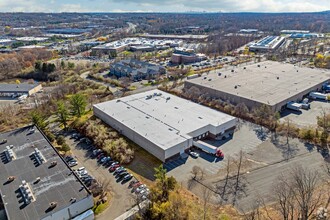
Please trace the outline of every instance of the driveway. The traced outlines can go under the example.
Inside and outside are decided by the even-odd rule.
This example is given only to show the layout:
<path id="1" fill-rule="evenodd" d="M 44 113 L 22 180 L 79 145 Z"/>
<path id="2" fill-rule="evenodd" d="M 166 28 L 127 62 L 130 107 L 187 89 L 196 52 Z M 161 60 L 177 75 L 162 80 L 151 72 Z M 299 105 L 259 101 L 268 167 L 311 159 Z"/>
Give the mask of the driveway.
<path id="1" fill-rule="evenodd" d="M 89 174 L 93 176 L 96 180 L 100 181 L 109 182 L 112 193 L 110 200 L 111 206 L 95 219 L 104 220 L 114 219 L 122 214 L 131 208 L 134 204 L 134 200 L 132 194 L 128 188 L 128 183 L 123 184 L 117 183 L 115 178 L 112 173 L 110 173 L 107 169 L 102 166 L 98 164 L 96 159 L 92 159 L 88 156 L 91 154 L 89 151 L 85 150 L 86 144 L 78 143 L 80 142 L 75 142 L 67 136 L 66 140 L 70 147 L 73 154 L 76 158 L 78 162 L 78 166 L 74 167 L 76 169 L 80 167 L 85 167 Z"/>

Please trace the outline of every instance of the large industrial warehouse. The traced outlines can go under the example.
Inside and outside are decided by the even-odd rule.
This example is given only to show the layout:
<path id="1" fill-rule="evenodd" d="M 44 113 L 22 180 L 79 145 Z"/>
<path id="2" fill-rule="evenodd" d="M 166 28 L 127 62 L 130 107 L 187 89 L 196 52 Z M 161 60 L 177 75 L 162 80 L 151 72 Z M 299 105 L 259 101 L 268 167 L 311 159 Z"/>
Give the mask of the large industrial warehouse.
<path id="1" fill-rule="evenodd" d="M 0 134 L 0 152 L 1 156 L 0 167 L 0 219 L 15 220 L 68 220 L 77 217 L 77 219 L 85 219 L 80 215 L 88 215 L 93 217 L 93 213 L 90 209 L 94 206 L 93 196 L 84 184 L 68 166 L 55 149 L 37 127 L 29 126 Z"/>
<path id="2" fill-rule="evenodd" d="M 0 97 L 10 97 L 14 96 L 27 95 L 29 96 L 42 90 L 42 85 L 40 84 L 30 84 L 26 83 L 18 84 L 9 84 L 1 83 L 0 86 Z"/>
<path id="3" fill-rule="evenodd" d="M 219 98 L 225 101 L 228 101 L 234 104 L 244 103 L 248 108 L 252 109 L 263 104 L 268 105 L 274 112 L 279 111 L 290 101 L 299 101 L 311 91 L 317 91 L 321 89 L 323 84 L 329 81 L 330 77 L 330 72 L 325 70 L 300 67 L 290 64 L 271 61 L 267 61 L 246 66 L 238 67 L 232 69 L 222 70 L 216 74 L 209 74 L 205 76 L 185 81 L 185 89 L 188 90 L 192 87 L 198 88 L 201 94 L 208 94 L 213 98 Z"/>
<path id="4" fill-rule="evenodd" d="M 182 153 L 187 149 L 193 146 L 195 141 L 208 137 L 215 138 L 223 136 L 224 134 L 233 133 L 237 122 L 236 118 L 189 101 L 164 92 L 159 90 L 154 90 L 141 93 L 94 105 L 94 115 L 139 145 L 159 159 L 164 162 L 169 158 Z"/>

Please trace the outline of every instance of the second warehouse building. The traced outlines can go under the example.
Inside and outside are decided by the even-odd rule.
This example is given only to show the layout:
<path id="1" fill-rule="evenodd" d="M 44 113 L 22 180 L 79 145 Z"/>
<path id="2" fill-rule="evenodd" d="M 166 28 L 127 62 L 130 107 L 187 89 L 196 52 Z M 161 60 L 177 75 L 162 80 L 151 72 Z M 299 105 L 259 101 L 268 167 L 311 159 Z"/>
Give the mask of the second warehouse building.
<path id="1" fill-rule="evenodd" d="M 94 115 L 136 143 L 159 159 L 164 162 L 169 158 L 182 153 L 194 145 L 194 142 L 208 137 L 213 138 L 220 138 L 227 134 L 233 134 L 237 121 L 235 117 L 208 108 L 159 90 L 153 90 L 147 92 L 141 93 L 102 103 L 94 105 Z"/>

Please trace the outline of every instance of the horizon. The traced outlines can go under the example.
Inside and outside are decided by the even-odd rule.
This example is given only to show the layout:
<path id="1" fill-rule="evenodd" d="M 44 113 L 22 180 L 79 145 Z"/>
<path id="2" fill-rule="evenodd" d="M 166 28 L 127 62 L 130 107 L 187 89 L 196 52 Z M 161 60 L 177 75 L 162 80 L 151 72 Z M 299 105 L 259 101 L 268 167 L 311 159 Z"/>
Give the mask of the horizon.
<path id="1" fill-rule="evenodd" d="M 326 0 L 307 0 L 309 1 L 297 0 L 292 1 L 288 0 L 273 0 L 269 1 L 249 0 L 244 1 L 236 0 L 165 0 L 161 1 L 153 0 L 82 0 L 78 2 L 71 0 L 51 0 L 48 2 L 41 0 L 31 0 L 27 1 L 23 0 L 2 0 L 0 3 L 0 12 L 7 13 L 23 12 L 24 13 L 65 13 L 69 12 L 74 13 L 192 13 L 190 12 L 198 13 L 297 13 L 324 12 L 330 10 L 330 1 Z"/>

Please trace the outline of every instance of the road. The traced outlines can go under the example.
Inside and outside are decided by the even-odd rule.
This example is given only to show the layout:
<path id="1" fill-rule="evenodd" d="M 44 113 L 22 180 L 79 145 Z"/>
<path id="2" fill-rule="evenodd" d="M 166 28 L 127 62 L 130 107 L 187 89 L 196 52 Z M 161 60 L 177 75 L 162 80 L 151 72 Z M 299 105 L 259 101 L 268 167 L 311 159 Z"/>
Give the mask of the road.
<path id="1" fill-rule="evenodd" d="M 302 166 L 307 168 L 310 170 L 317 170 L 322 174 L 322 165 L 324 165 L 324 161 L 321 155 L 318 152 L 314 151 L 313 152 L 300 155 L 288 161 L 284 161 L 271 165 L 263 167 L 245 174 L 244 177 L 246 179 L 247 185 L 242 196 L 238 199 L 235 205 L 238 211 L 243 212 L 241 213 L 250 211 L 255 208 L 256 203 L 258 199 L 262 198 L 267 203 L 275 202 L 273 198 L 272 199 L 273 189 L 279 176 L 283 174 L 285 176 L 289 177 L 291 172 L 294 167 Z"/>

